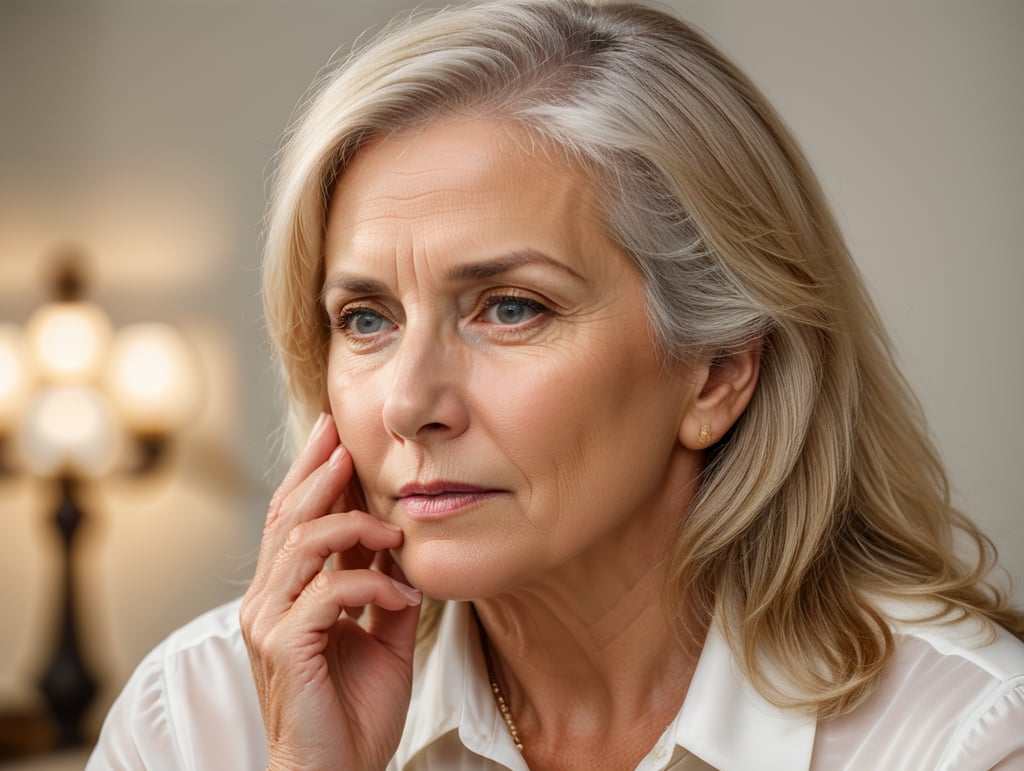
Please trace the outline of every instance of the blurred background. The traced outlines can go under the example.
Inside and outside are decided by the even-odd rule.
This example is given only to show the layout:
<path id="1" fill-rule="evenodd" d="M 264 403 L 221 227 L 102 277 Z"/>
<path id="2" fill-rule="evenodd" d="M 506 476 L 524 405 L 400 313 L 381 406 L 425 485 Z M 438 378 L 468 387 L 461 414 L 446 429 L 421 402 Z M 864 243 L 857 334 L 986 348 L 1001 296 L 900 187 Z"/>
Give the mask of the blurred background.
<path id="1" fill-rule="evenodd" d="M 406 0 L 377 0 L 373 3 L 315 0 L 0 0 L 0 395 L 17 384 L 2 343 L 41 327 L 37 310 L 63 292 L 103 311 L 98 334 L 116 343 L 146 321 L 171 325 L 175 395 L 144 393 L 139 398 L 179 400 L 157 411 L 180 418 L 155 426 L 115 375 L 95 376 L 101 404 L 65 403 L 84 427 L 62 451 L 78 465 L 74 484 L 48 476 L 44 432 L 28 442 L 15 436 L 30 407 L 0 418 L 0 768 L 82 767 L 82 752 L 34 762 L 27 753 L 48 749 L 56 739 L 38 683 L 52 665 L 63 622 L 64 552 L 55 516 L 82 515 L 72 542 L 79 653 L 96 688 L 81 725 L 85 741 L 96 735 L 104 712 L 139 659 L 168 632 L 203 611 L 240 594 L 252 570 L 266 503 L 282 472 L 280 427 L 283 411 L 262 326 L 258 282 L 266 182 L 281 135 L 315 75 L 358 36 L 411 6 Z M 1024 196 L 1024 88 L 1024 5 L 1014 0 L 863 0 L 676 0 L 665 4 L 708 32 L 763 88 L 799 138 L 823 180 L 948 463 L 958 502 L 997 542 L 1024 604 L 1024 533 L 1015 478 L 1024 455 L 1024 412 L 1021 408 L 1024 257 L 1016 226 Z M 154 373 L 173 365 L 132 352 L 127 370 Z M 79 285 L 55 282 L 56 265 L 74 262 Z M 33 420 L 45 428 L 46 410 L 36 405 Z M 67 381 L 79 389 L 86 375 Z"/>

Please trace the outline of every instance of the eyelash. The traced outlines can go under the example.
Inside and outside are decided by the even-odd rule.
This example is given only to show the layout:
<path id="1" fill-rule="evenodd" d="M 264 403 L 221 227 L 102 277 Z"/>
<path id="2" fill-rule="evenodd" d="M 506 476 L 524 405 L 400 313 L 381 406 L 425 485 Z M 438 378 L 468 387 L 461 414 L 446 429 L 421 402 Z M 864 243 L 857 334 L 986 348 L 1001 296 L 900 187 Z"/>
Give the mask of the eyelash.
<path id="1" fill-rule="evenodd" d="M 480 318 L 494 308 L 504 303 L 515 303 L 527 308 L 534 313 L 533 317 L 521 323 L 509 325 L 492 324 L 497 328 L 502 330 L 500 334 L 514 334 L 518 332 L 524 332 L 532 328 L 536 320 L 551 314 L 551 309 L 542 303 L 534 299 L 515 294 L 506 293 L 502 294 L 496 294 L 486 298 L 481 309 L 475 318 Z"/>
<path id="2" fill-rule="evenodd" d="M 503 303 L 510 302 L 521 305 L 533 312 L 533 316 L 522 323 L 506 325 L 495 323 L 487 324 L 495 328 L 495 333 L 510 337 L 530 331 L 540 319 L 551 315 L 552 309 L 539 301 L 507 291 L 489 296 L 484 299 L 479 311 L 474 316 L 474 320 L 478 320 L 488 312 Z M 360 335 L 355 333 L 349 325 L 359 313 L 370 313 L 380 317 L 391 324 L 395 323 L 388 314 L 371 305 L 355 305 L 343 308 L 339 313 L 332 314 L 331 329 L 341 333 L 356 343 L 368 343 L 375 339 L 377 335 Z"/>
<path id="3" fill-rule="evenodd" d="M 346 307 L 336 314 L 332 314 L 332 321 L 331 326 L 332 330 L 343 333 L 350 338 L 357 340 L 366 340 L 370 337 L 355 334 L 348 324 L 359 314 L 364 313 L 371 313 L 391 323 L 394 323 L 388 315 L 375 308 L 368 305 L 356 305 L 354 306 Z"/>

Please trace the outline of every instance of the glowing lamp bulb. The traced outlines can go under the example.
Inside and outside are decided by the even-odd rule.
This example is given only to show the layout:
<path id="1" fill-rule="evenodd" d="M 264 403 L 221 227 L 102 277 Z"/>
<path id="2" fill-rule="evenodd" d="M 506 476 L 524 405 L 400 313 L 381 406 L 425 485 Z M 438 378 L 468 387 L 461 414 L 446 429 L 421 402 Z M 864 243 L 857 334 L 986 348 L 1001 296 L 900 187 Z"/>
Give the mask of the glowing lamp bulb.
<path id="1" fill-rule="evenodd" d="M 95 378 L 102 364 L 111 335 L 110 321 L 100 308 L 92 303 L 80 302 L 60 302 L 46 305 L 34 313 L 27 323 L 26 333 L 42 377 L 56 383 L 80 383 Z"/>
<path id="2" fill-rule="evenodd" d="M 22 433 L 23 455 L 32 471 L 41 475 L 52 475 L 70 470 L 84 476 L 99 476 L 108 471 L 114 462 L 118 443 L 114 418 L 105 399 L 93 389 L 85 386 L 60 386 L 45 389 L 35 397 L 25 417 Z"/>
<path id="3" fill-rule="evenodd" d="M 147 323 L 125 327 L 116 335 L 111 349 L 107 385 L 117 409 L 128 426 L 143 433 L 165 433 L 178 429 L 192 417 L 198 406 L 199 397 L 195 374 L 196 369 L 191 352 L 179 333 L 167 324 Z"/>

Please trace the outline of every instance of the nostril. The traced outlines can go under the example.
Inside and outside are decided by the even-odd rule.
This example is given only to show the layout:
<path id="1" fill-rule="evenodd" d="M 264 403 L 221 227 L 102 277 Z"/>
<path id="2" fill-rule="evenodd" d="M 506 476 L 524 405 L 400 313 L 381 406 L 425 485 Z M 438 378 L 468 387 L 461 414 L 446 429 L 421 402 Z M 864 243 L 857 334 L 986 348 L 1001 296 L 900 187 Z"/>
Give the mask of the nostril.
<path id="1" fill-rule="evenodd" d="M 437 422 L 434 422 L 427 424 L 422 427 L 423 430 L 441 430 L 447 428 L 443 423 Z"/>

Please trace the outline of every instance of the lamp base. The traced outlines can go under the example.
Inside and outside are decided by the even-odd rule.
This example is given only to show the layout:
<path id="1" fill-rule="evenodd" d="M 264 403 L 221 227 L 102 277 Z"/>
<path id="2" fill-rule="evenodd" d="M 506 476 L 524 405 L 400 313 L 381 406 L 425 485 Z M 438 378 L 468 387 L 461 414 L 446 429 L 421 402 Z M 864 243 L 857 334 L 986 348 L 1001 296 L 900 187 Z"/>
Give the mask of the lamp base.
<path id="1" fill-rule="evenodd" d="M 81 656 L 76 633 L 73 550 L 73 539 L 83 515 L 75 500 L 73 480 L 66 478 L 61 480 L 62 499 L 56 514 L 55 521 L 62 535 L 63 547 L 64 592 L 60 634 L 51 663 L 40 684 L 57 728 L 56 746 L 63 748 L 82 745 L 84 740 L 80 724 L 83 715 L 95 696 L 96 686 Z"/>

